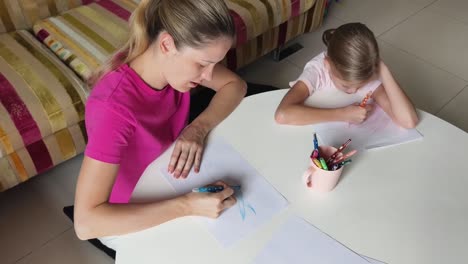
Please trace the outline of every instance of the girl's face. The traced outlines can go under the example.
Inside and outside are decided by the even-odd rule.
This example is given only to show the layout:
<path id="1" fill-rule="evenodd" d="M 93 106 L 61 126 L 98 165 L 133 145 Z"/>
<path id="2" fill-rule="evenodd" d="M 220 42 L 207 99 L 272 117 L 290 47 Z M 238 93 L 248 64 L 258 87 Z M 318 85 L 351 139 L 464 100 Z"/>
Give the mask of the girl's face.
<path id="1" fill-rule="evenodd" d="M 370 80 L 362 82 L 356 82 L 346 81 L 339 78 L 334 74 L 330 72 L 331 79 L 336 87 L 340 90 L 348 94 L 354 94 L 361 88 L 367 84 Z"/>
<path id="2" fill-rule="evenodd" d="M 194 48 L 186 46 L 179 49 L 174 49 L 168 54 L 165 65 L 164 64 L 163 74 L 167 82 L 175 89 L 181 92 L 186 92 L 205 81 L 211 81 L 214 67 L 218 62 L 222 61 L 232 44 L 232 39 L 225 37 L 221 37 L 209 42 L 200 48 Z"/>
<path id="3" fill-rule="evenodd" d="M 347 81 L 342 79 L 340 74 L 339 73 L 327 58 L 325 61 L 325 65 L 330 74 L 331 79 L 335 86 L 340 90 L 348 94 L 354 94 L 361 88 L 374 79 L 376 77 L 372 77 L 368 80 L 364 81 Z"/>

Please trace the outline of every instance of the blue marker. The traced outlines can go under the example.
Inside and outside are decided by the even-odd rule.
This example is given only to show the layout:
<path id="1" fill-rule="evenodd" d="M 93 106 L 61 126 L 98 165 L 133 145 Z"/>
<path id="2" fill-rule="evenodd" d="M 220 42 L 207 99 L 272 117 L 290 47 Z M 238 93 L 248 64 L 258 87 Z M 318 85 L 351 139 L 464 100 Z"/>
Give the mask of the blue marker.
<path id="1" fill-rule="evenodd" d="M 224 190 L 224 187 L 222 186 L 217 185 L 213 186 L 209 186 L 197 188 L 193 188 L 192 191 L 193 192 L 208 193 L 215 193 L 220 192 Z M 241 188 L 240 184 L 235 186 L 229 186 L 235 191 L 239 191 Z"/>
<path id="2" fill-rule="evenodd" d="M 314 149 L 311 154 L 310 157 L 312 158 L 319 159 L 319 149 L 317 137 L 315 132 L 314 134 L 314 138 L 313 141 L 314 145 Z"/>
<path id="3" fill-rule="evenodd" d="M 319 148 L 317 137 L 315 132 L 314 134 L 314 141 L 313 139 L 314 145 L 314 150 L 318 150 Z"/>

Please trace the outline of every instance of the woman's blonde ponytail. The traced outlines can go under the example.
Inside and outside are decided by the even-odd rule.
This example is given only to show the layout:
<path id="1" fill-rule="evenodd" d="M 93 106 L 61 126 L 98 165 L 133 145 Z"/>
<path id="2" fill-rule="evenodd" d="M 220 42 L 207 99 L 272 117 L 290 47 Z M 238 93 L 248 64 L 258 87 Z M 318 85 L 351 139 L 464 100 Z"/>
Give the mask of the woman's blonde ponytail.
<path id="1" fill-rule="evenodd" d="M 121 65 L 129 62 L 144 52 L 148 47 L 150 43 L 146 28 L 147 28 L 146 11 L 151 2 L 160 0 L 141 0 L 141 1 L 130 17 L 129 22 L 129 37 L 125 44 L 110 57 L 110 59 L 100 66 L 91 76 L 87 81 L 89 86 L 93 86 L 101 77 L 107 73 L 116 69 Z"/>
<path id="2" fill-rule="evenodd" d="M 118 50 L 114 54 L 109 60 L 96 70 L 88 80 L 88 84 L 92 86 L 103 76 L 109 72 L 117 69 L 120 65 L 128 63 L 145 52 L 154 40 L 155 41 L 161 31 L 166 31 L 173 37 L 176 47 L 187 46 L 198 48 L 202 46 L 209 41 L 222 36 L 232 38 L 235 36 L 235 26 L 224 0 L 141 0 L 139 4 L 132 14 L 129 21 L 129 34 L 127 42 Z"/>

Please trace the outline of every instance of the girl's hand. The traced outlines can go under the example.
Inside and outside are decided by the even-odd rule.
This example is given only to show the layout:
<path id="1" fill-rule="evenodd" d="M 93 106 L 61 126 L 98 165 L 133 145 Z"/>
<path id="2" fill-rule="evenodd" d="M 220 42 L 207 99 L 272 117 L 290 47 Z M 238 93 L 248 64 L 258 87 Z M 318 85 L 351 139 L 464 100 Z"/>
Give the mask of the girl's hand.
<path id="1" fill-rule="evenodd" d="M 201 126 L 192 123 L 185 128 L 177 140 L 169 163 L 168 170 L 176 178 L 180 177 L 185 178 L 187 177 L 193 165 L 196 173 L 200 172 L 199 171 L 206 137 L 208 131 Z"/>
<path id="2" fill-rule="evenodd" d="M 224 187 L 223 191 L 216 193 L 197 193 L 195 192 L 189 193 L 183 196 L 186 200 L 188 207 L 187 215 L 206 216 L 204 217 L 216 218 L 220 215 L 222 211 L 232 206 L 236 203 L 236 199 L 234 196 L 234 190 L 225 183 L 221 181 L 219 181 L 211 185 L 218 185 Z"/>
<path id="3" fill-rule="evenodd" d="M 373 111 L 374 107 L 372 104 L 368 104 L 364 107 L 360 107 L 359 105 L 350 105 L 346 107 L 342 108 L 343 109 L 344 121 L 354 124 L 359 124 L 365 121 L 371 113 Z"/>

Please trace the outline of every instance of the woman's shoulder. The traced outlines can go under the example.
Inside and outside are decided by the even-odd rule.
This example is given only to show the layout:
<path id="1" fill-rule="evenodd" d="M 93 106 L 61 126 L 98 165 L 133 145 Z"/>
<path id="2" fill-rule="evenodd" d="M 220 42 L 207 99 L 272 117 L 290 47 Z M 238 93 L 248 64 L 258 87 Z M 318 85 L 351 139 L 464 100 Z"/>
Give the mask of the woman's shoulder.
<path id="1" fill-rule="evenodd" d="M 119 86 L 123 79 L 126 78 L 126 72 L 122 70 L 122 67 L 118 67 L 118 68 L 107 73 L 98 80 L 92 88 L 90 95 L 90 99 L 95 99 L 99 98 L 101 100 L 108 100 L 113 95 L 115 91 Z"/>
<path id="2" fill-rule="evenodd" d="M 132 108 L 131 96 L 125 92 L 127 89 L 121 87 L 124 79 L 127 78 L 125 72 L 120 67 L 104 75 L 94 86 L 86 103 L 86 112 L 98 115 L 103 112 L 106 112 L 105 116 L 112 118 L 112 116 L 121 118 L 128 121 L 130 123 L 134 123 L 135 119 Z M 91 114 L 86 116 L 90 118 Z"/>

